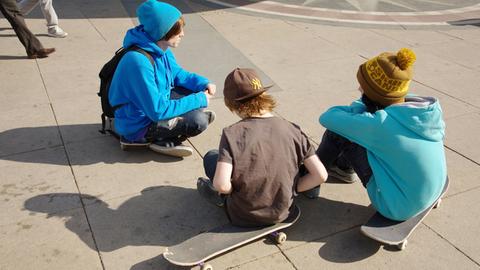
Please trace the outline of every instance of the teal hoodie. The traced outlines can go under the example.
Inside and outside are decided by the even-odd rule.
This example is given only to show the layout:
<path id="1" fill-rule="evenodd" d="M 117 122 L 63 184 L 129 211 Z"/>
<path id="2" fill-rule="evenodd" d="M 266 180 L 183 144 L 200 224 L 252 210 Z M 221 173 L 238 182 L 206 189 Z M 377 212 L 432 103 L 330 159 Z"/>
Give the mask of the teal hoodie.
<path id="1" fill-rule="evenodd" d="M 113 106 L 123 104 L 115 112 L 115 129 L 119 134 L 132 141 L 137 139 L 151 123 L 172 118 L 193 110 L 207 107 L 207 98 L 203 92 L 209 82 L 207 78 L 185 71 L 178 65 L 174 56 L 170 49 L 163 51 L 156 43 L 157 39 L 152 36 L 167 32 L 179 18 L 181 14 L 173 6 L 159 2 L 155 0 L 150 0 L 141 5 L 138 10 L 140 20 L 156 26 L 148 25 L 151 29 L 164 28 L 150 34 L 145 31 L 146 26 L 140 25 L 129 30 L 124 39 L 123 47 L 127 48 L 135 45 L 148 52 L 154 60 L 154 67 L 147 57 L 136 51 L 127 52 L 122 58 L 117 67 L 109 91 L 109 102 Z M 142 19 L 143 13 L 152 14 L 145 12 L 150 8 L 160 14 L 175 13 L 171 16 L 166 16 L 170 20 L 159 21 Z M 192 94 L 177 100 L 170 100 L 171 89 L 178 86 L 191 90 Z"/>
<path id="2" fill-rule="evenodd" d="M 369 164 L 372 170 L 373 174 L 367 185 L 367 191 L 372 204 L 376 210 L 386 217 L 395 220 L 405 220 L 421 212 L 433 203 L 440 195 L 446 180 L 446 163 L 443 142 L 445 127 L 439 102 L 433 97 L 407 96 L 405 103 L 392 105 L 372 113 L 366 112 L 366 108 L 360 99 L 347 106 L 334 106 L 320 116 L 320 123 L 328 129 L 366 148 Z"/>

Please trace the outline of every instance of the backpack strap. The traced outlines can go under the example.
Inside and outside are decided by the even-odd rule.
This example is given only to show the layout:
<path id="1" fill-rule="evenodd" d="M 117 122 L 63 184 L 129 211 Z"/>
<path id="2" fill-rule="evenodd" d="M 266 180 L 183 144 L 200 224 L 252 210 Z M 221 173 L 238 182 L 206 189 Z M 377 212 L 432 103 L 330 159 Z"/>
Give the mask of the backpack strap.
<path id="1" fill-rule="evenodd" d="M 153 67 L 154 65 L 155 67 L 153 58 L 150 54 L 150 53 L 139 47 L 135 45 L 133 46 L 128 49 L 129 51 L 133 50 L 138 52 L 142 54 L 147 57 L 149 61 L 152 65 Z"/>
<path id="2" fill-rule="evenodd" d="M 101 116 L 102 124 L 102 129 L 98 131 L 103 134 L 106 134 L 106 132 L 110 133 L 111 135 L 120 140 L 120 136 L 112 129 L 112 123 L 110 118 L 108 118 L 110 128 L 108 129 L 104 128 L 106 127 L 106 122 L 107 118 L 104 112 Z M 133 50 L 138 52 L 147 57 L 152 66 L 155 67 L 154 60 L 150 53 L 149 53 L 143 49 L 135 45 L 126 49 L 127 51 L 131 51 Z M 124 105 L 125 104 L 120 104 L 113 107 L 112 107 L 114 111 Z M 116 54 L 118 54 L 124 48 L 121 48 L 117 50 Z"/>

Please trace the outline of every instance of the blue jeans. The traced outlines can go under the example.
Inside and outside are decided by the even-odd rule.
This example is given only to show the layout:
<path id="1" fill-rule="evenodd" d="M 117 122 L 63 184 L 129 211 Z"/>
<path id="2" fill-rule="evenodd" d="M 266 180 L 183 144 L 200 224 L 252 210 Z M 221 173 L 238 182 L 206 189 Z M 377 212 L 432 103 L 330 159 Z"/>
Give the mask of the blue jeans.
<path id="1" fill-rule="evenodd" d="M 209 123 L 209 115 L 202 110 L 204 109 L 195 109 L 197 110 L 190 111 L 178 117 L 178 121 L 174 124 L 170 126 L 165 125 L 166 121 L 156 122 L 152 123 L 145 134 L 145 138 L 149 141 L 168 141 L 181 142 L 190 137 L 198 135 L 205 130 L 206 130 Z M 179 99 L 192 93 L 185 89 L 177 87 L 171 90 L 171 99 Z"/>
<path id="2" fill-rule="evenodd" d="M 368 161 L 366 150 L 365 148 L 329 130 L 326 130 L 322 138 L 322 140 L 316 152 L 324 166 L 328 169 L 335 165 L 341 169 L 352 168 L 360 179 L 364 187 L 368 184 L 369 180 L 372 175 L 372 171 Z"/>

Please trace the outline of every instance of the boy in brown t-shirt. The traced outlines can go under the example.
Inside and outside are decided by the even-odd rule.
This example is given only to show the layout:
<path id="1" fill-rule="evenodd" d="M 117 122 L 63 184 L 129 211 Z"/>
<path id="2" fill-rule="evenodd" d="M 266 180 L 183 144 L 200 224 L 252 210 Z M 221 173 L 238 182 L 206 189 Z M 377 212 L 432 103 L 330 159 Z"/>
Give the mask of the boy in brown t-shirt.
<path id="1" fill-rule="evenodd" d="M 274 224 L 282 221 L 288 217 L 295 192 L 301 192 L 309 190 L 318 186 L 326 180 L 328 175 L 325 168 L 318 158 L 313 147 L 306 136 L 297 125 L 275 116 L 271 113 L 275 105 L 275 100 L 265 92 L 269 87 L 263 87 L 254 70 L 237 68 L 228 75 L 225 81 L 224 92 L 224 100 L 227 107 L 243 119 L 228 127 L 224 128 L 220 143 L 219 150 L 211 150 L 204 157 L 205 172 L 209 179 L 199 178 L 197 182 L 197 187 L 200 194 L 221 207 L 225 202 L 227 215 L 232 223 L 239 226 L 257 226 Z M 304 164 L 308 172 L 300 176 L 299 169 Z"/>

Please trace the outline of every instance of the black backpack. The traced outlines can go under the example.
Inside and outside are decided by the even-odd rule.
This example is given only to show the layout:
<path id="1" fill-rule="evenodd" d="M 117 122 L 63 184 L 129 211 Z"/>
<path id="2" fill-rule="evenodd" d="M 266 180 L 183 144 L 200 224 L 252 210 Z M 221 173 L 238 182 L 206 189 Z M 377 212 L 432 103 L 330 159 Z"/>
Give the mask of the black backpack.
<path id="1" fill-rule="evenodd" d="M 116 51 L 114 56 L 103 66 L 99 74 L 100 80 L 100 89 L 97 94 L 101 99 L 102 115 L 101 113 L 102 129 L 98 131 L 103 134 L 109 133 L 118 138 L 120 137 L 112 130 L 112 118 L 114 118 L 114 111 L 125 104 L 121 104 L 111 107 L 109 100 L 109 88 L 114 75 L 116 69 L 122 57 L 129 51 L 135 50 L 141 53 L 147 57 L 152 65 L 154 66 L 154 61 L 151 55 L 146 51 L 136 46 L 133 46 L 126 49 L 125 48 L 121 48 Z M 107 118 L 108 119 L 110 128 L 105 130 Z"/>

